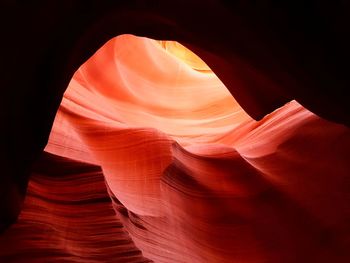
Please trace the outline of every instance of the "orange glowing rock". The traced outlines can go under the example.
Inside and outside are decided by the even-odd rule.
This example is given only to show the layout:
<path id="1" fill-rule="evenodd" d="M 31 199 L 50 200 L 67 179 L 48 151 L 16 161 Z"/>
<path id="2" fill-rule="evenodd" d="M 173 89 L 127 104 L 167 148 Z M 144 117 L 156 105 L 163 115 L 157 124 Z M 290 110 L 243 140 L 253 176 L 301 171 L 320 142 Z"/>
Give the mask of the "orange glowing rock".
<path id="1" fill-rule="evenodd" d="M 294 100 L 256 122 L 247 115 L 221 81 L 200 58 L 177 42 L 155 40 L 127 35 L 122 35 L 109 41 L 75 73 L 64 96 L 52 129 L 45 156 L 49 165 L 42 167 L 43 161 L 35 168 L 23 212 L 17 225 L 10 229 L 8 236 L 15 235 L 22 227 L 26 231 L 17 250 L 9 243 L 7 252 L 1 252 L 0 257 L 11 259 L 29 243 L 33 253 L 33 262 L 57 260 L 61 262 L 128 262 L 194 262 L 228 263 L 237 262 L 251 263 L 262 262 L 346 262 L 341 260 L 350 258 L 348 249 L 350 229 L 349 196 L 349 168 L 347 158 L 350 146 L 350 133 L 347 127 L 322 120 Z M 27 226 L 32 220 L 41 224 L 32 231 Z M 33 216 L 41 211 L 42 219 Z M 51 244 L 43 247 L 41 242 Z"/>

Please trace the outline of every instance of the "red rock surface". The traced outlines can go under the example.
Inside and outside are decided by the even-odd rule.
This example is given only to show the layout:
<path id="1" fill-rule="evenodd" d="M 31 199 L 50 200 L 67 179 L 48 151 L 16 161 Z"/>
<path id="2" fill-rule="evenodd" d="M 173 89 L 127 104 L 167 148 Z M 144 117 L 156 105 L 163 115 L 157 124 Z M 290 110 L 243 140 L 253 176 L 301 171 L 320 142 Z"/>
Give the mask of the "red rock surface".
<path id="1" fill-rule="evenodd" d="M 44 153 L 33 169 L 23 209 L 18 221 L 0 237 L 1 247 L 0 262 L 109 262 L 151 262 L 142 257 L 141 253 L 135 246 L 120 220 L 115 214 L 111 204 L 111 200 L 107 192 L 102 172 L 100 167 Z"/>
<path id="2" fill-rule="evenodd" d="M 349 52 L 349 6 L 346 1 L 329 4 L 322 1 L 310 3 L 260 1 L 178 1 L 169 8 L 169 1 L 137 0 L 123 1 L 1 1 L 0 6 L 1 59 L 0 134 L 0 262 L 290 262 L 350 262 L 350 256 L 349 109 L 346 91 L 349 86 L 348 70 Z M 165 40 L 177 40 L 200 56 L 209 66 L 178 43 Z M 158 41 L 121 34 L 132 34 L 164 40 Z"/>
<path id="3" fill-rule="evenodd" d="M 350 133 L 348 127 L 323 120 L 293 101 L 276 110 L 259 121 L 254 121 L 245 113 L 222 83 L 202 61 L 176 42 L 161 42 L 129 35 L 124 35 L 111 40 L 76 72 L 65 94 L 55 120 L 45 154 L 34 166 L 23 210 L 18 221 L 0 237 L 1 248 L 0 259 L 6 262 L 160 262 L 346 262 L 350 259 L 349 246 L 350 227 L 349 190 L 350 185 L 348 159 L 350 143 Z"/>

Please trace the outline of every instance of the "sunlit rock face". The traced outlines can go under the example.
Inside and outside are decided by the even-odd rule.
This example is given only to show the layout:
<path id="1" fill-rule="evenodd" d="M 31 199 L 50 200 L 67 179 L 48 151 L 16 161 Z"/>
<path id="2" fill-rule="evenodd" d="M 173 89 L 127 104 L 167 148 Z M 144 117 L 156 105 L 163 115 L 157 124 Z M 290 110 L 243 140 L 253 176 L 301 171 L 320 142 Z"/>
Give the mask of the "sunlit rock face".
<path id="1" fill-rule="evenodd" d="M 223 84 L 202 60 L 177 42 L 159 41 L 127 35 L 123 35 L 109 41 L 76 72 L 67 89 L 56 117 L 44 155 L 33 168 L 33 172 L 23 210 L 18 222 L 0 237 L 0 258 L 5 262 L 189 262 L 261 263 L 266 262 L 350 262 L 350 190 L 349 165 L 350 131 L 344 126 L 323 120 L 293 101 L 276 110 L 259 121 L 254 121 L 245 113 Z"/>

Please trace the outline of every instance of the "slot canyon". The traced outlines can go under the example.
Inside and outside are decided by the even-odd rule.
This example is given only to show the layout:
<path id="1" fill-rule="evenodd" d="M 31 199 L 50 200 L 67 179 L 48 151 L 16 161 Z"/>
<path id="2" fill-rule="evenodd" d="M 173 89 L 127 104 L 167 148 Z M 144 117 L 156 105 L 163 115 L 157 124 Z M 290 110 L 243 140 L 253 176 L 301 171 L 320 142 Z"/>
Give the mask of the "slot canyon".
<path id="1" fill-rule="evenodd" d="M 1 75 L 2 93 L 0 97 L 1 118 L 0 179 L 0 262 L 83 262 L 230 263 L 345 263 L 350 262 L 350 175 L 349 62 L 350 6 L 344 1 L 331 3 L 322 1 L 299 4 L 294 1 L 183 1 L 93 1 L 8 1 L 1 2 Z"/>

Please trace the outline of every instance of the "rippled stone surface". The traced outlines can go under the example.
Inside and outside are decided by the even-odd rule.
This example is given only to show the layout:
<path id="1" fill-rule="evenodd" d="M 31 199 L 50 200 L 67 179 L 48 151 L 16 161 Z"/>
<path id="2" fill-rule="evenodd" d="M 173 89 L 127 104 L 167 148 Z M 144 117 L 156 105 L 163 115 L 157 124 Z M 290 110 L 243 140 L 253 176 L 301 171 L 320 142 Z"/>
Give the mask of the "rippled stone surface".
<path id="1" fill-rule="evenodd" d="M 293 100 L 258 121 L 251 119 L 239 105 L 224 85 L 203 61 L 177 42 L 157 41 L 124 34 L 109 41 L 75 73 L 65 94 L 55 120 L 45 152 L 33 167 L 27 195 L 19 220 L 0 237 L 0 260 L 8 262 L 192 262 L 349 262 L 350 215 L 349 202 L 350 185 L 348 160 L 350 143 L 350 133 L 347 127 L 324 120 L 304 108 Z"/>

